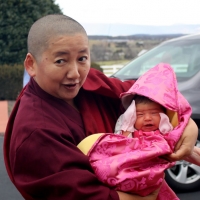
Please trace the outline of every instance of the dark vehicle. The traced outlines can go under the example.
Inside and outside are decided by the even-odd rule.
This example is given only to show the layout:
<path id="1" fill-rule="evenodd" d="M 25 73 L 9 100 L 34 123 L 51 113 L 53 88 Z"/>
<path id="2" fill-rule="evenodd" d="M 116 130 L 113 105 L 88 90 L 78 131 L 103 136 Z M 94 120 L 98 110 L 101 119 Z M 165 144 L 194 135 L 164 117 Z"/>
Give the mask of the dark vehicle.
<path id="1" fill-rule="evenodd" d="M 169 63 L 173 68 L 176 74 L 178 83 L 178 87 L 180 91 L 185 97 L 192 106 L 192 118 L 198 126 L 200 131 L 200 34 L 196 34 L 194 35 L 189 35 L 166 41 L 154 48 L 137 57 L 114 74 L 111 77 L 117 78 L 121 80 L 125 80 L 136 79 L 149 69 L 162 62 L 165 63 Z M 178 161 L 175 166 L 165 171 L 167 172 L 165 177 L 168 183 L 172 188 L 176 190 L 189 191 L 197 189 L 200 187 L 200 167 L 185 161 Z M 200 147 L 200 132 L 197 140 L 196 145 Z"/>

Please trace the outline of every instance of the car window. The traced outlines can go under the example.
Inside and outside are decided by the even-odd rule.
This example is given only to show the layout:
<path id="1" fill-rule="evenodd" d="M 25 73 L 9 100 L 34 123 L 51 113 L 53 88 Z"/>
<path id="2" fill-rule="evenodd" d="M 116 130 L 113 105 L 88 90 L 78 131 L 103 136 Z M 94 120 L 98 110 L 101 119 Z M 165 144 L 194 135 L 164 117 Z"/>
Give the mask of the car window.
<path id="1" fill-rule="evenodd" d="M 200 44 L 199 40 L 181 40 L 179 41 L 169 42 L 165 44 L 162 44 L 153 49 L 138 57 L 128 64 L 123 68 L 113 75 L 121 79 L 130 79 L 137 78 L 147 71 L 149 69 L 162 62 L 165 63 L 169 63 L 173 68 L 176 74 L 177 78 L 187 78 L 191 77 L 195 74 L 200 70 Z"/>
<path id="2" fill-rule="evenodd" d="M 139 73 L 139 75 L 143 74 L 145 72 L 149 69 L 157 64 L 162 62 L 165 63 L 169 63 L 173 68 L 175 72 L 179 74 L 179 76 L 183 75 L 183 77 L 186 72 L 187 74 L 189 64 L 189 60 L 190 56 L 189 57 L 190 51 L 186 51 L 182 48 L 178 47 L 174 47 L 168 46 L 170 47 L 162 48 L 161 48 L 159 53 L 152 56 L 153 57 L 141 63 L 141 69 Z M 189 52 L 187 53 L 185 55 L 185 52 Z"/>

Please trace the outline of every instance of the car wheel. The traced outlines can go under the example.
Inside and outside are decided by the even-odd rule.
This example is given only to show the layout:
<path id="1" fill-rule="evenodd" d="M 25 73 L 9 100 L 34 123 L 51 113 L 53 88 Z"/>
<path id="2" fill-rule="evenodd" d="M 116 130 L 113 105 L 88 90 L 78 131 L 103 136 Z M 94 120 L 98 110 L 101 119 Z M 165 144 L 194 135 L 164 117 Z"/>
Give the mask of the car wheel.
<path id="1" fill-rule="evenodd" d="M 185 191 L 185 192 L 193 190 L 199 189 L 200 185 L 200 166 L 195 165 L 186 161 L 182 160 L 183 161 L 177 161 L 175 166 L 165 171 L 165 178 L 167 182 L 171 188 L 177 191 Z M 200 147 L 200 142 L 198 139 L 196 145 L 196 146 Z"/>

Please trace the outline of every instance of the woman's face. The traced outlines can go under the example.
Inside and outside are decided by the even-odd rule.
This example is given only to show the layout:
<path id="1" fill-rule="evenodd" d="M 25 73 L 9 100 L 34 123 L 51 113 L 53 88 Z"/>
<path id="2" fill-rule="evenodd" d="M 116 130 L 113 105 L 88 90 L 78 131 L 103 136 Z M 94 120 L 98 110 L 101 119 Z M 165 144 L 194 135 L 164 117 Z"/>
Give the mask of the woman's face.
<path id="1" fill-rule="evenodd" d="M 55 37 L 49 40 L 49 44 L 48 49 L 46 49 L 38 60 L 37 62 L 34 58 L 34 73 L 31 74 L 40 87 L 45 91 L 53 96 L 64 100 L 70 104 L 73 100 L 73 99 L 78 93 L 84 82 L 85 81 L 90 68 L 90 54 L 89 49 L 88 40 L 87 36 L 83 34 L 78 33 L 73 35 L 63 35 Z"/>
<path id="2" fill-rule="evenodd" d="M 141 130 L 146 132 L 150 131 L 154 131 L 158 129 L 159 129 L 160 117 L 159 113 L 164 113 L 162 106 L 160 104 L 153 102 L 150 102 L 146 103 L 140 103 L 136 104 L 136 121 L 134 126 L 137 130 Z"/>

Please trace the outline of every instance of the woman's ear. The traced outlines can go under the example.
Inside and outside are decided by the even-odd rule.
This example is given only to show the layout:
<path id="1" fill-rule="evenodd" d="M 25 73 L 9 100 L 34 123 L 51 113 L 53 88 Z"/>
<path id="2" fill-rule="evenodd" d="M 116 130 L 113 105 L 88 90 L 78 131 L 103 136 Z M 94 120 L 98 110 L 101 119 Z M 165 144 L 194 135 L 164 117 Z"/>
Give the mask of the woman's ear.
<path id="1" fill-rule="evenodd" d="M 35 59 L 31 53 L 28 53 L 26 56 L 25 60 L 24 61 L 24 66 L 30 77 L 34 77 L 36 73 L 36 66 L 37 64 Z"/>

